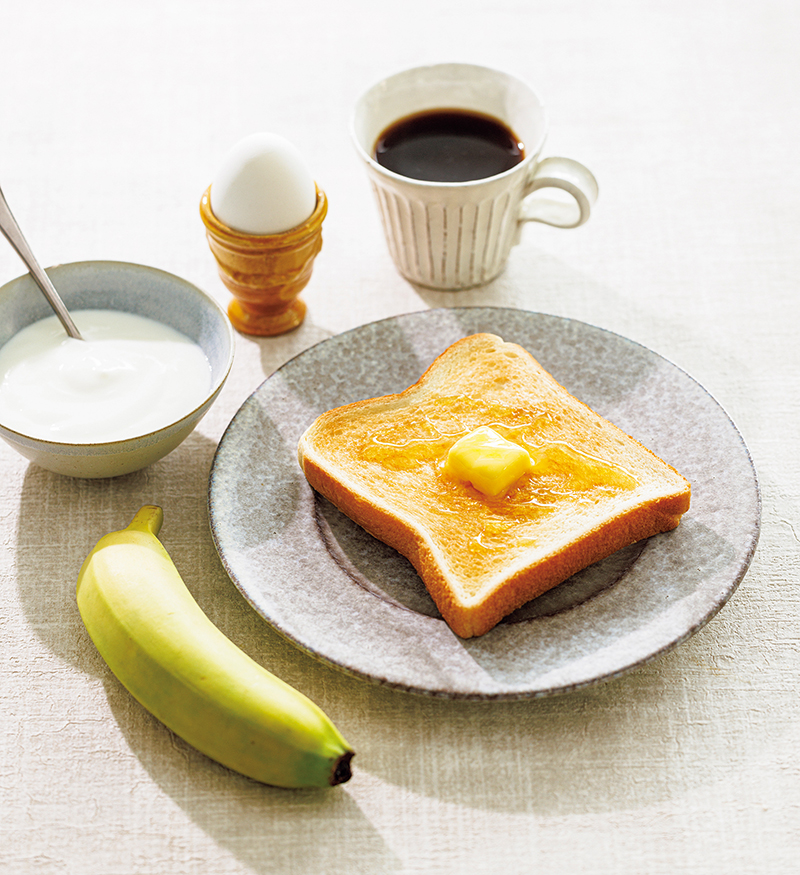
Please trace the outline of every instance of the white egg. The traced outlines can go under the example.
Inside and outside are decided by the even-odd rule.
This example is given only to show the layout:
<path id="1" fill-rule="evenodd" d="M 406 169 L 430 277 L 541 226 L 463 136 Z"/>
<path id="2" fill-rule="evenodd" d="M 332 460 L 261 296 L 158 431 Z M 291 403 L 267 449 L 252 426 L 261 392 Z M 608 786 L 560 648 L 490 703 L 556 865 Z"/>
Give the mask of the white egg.
<path id="1" fill-rule="evenodd" d="M 300 225 L 310 217 L 316 207 L 316 192 L 315 183 L 299 151 L 283 137 L 269 133 L 255 133 L 239 141 L 224 157 L 210 191 L 210 207 L 217 218 L 230 227 L 244 233 L 256 235 L 278 234 Z"/>

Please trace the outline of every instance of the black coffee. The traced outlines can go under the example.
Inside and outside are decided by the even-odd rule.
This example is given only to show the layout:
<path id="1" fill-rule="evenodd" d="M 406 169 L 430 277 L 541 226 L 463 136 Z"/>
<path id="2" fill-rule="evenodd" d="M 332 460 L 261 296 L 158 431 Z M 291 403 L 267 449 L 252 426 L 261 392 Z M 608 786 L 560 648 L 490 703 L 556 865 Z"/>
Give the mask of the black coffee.
<path id="1" fill-rule="evenodd" d="M 465 110 L 443 109 L 422 112 L 405 117 L 393 123 L 378 138 L 375 148 L 375 160 L 384 167 L 398 174 L 420 180 L 442 182 L 460 182 L 490 177 L 510 169 L 524 159 L 524 146 L 519 139 L 505 124 L 490 116 Z"/>

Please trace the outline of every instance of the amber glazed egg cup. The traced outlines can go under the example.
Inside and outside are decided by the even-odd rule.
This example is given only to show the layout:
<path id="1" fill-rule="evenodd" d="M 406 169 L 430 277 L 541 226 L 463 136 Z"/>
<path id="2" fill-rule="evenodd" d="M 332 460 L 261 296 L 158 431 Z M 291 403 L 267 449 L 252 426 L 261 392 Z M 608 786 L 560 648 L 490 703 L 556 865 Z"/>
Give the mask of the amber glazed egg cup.
<path id="1" fill-rule="evenodd" d="M 327 212 L 327 198 L 318 186 L 316 207 L 306 222 L 285 232 L 272 235 L 251 235 L 237 231 L 220 221 L 210 209 L 210 185 L 201 198 L 200 211 L 209 245 L 218 265 L 220 277 L 234 298 L 228 308 L 228 315 L 234 327 L 242 333 L 261 336 L 270 336 L 285 333 L 299 326 L 305 317 L 306 304 L 297 297 L 311 278 L 314 259 L 322 247 L 322 224 Z"/>

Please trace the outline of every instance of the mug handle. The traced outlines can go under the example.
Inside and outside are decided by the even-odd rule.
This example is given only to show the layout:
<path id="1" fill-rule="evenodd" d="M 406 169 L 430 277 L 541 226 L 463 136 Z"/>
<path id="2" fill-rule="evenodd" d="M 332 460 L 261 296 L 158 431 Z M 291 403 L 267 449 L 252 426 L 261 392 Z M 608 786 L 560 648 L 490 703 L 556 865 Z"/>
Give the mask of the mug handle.
<path id="1" fill-rule="evenodd" d="M 598 195 L 598 185 L 594 176 L 585 166 L 571 159 L 558 157 L 549 157 L 540 162 L 527 185 L 519 217 L 520 221 L 537 221 L 565 229 L 578 227 L 587 221 Z M 542 198 L 528 198 L 531 194 L 539 189 L 550 187 L 559 188 L 569 193 L 575 201 L 565 202 Z"/>

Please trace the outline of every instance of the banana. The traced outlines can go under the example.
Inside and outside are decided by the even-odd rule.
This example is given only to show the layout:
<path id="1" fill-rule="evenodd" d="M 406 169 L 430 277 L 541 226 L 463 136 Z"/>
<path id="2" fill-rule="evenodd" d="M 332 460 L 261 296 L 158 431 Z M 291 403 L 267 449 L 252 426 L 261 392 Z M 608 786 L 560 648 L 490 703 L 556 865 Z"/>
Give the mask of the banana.
<path id="1" fill-rule="evenodd" d="M 263 783 L 290 788 L 334 785 L 349 780 L 353 751 L 324 712 L 305 696 L 257 664 L 212 624 L 189 592 L 170 557 L 157 537 L 163 521 L 163 510 L 149 504 L 138 511 L 127 528 L 102 537 L 83 564 L 77 581 L 77 602 L 84 624 L 99 652 L 118 679 L 140 703 L 181 738 L 211 758 L 236 771 Z"/>

